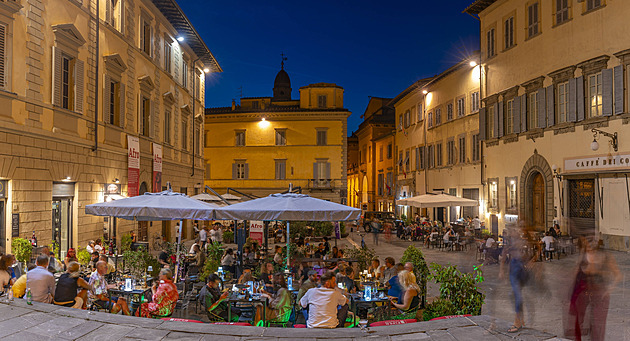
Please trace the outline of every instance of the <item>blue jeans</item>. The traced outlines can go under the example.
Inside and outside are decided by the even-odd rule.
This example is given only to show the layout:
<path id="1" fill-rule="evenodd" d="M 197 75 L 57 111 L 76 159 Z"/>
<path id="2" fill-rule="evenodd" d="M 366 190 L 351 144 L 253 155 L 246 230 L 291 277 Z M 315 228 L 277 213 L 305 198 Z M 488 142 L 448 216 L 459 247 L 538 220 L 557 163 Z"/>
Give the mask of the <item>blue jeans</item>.
<path id="1" fill-rule="evenodd" d="M 515 313 L 522 313 L 523 307 L 522 287 L 527 276 L 525 268 L 523 263 L 520 259 L 512 258 L 510 262 L 510 276 L 509 274 L 510 281 L 514 295 L 515 301 Z"/>

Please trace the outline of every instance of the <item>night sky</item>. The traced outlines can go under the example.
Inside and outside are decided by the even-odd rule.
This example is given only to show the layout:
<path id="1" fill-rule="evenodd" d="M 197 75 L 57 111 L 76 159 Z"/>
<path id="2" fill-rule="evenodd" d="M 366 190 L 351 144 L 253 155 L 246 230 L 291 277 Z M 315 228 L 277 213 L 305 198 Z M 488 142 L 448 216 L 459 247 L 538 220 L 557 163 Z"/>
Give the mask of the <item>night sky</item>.
<path id="1" fill-rule="evenodd" d="M 420 1 L 305 1 L 216 0 L 211 1 L 189 0 L 178 0 L 179 4 L 217 59 L 224 72 L 209 75 L 206 87 L 206 107 L 230 106 L 232 99 L 238 100 L 241 86 L 243 97 L 271 96 L 275 75 L 279 72 L 282 52 L 288 56 L 285 67 L 291 79 L 294 100 L 299 97 L 299 87 L 318 82 L 336 83 L 345 89 L 344 104 L 352 113 L 348 123 L 348 135 L 357 129 L 370 96 L 381 97 L 394 97 L 418 79 L 438 74 L 479 48 L 478 21 L 467 14 L 460 13 L 474 0 Z"/>

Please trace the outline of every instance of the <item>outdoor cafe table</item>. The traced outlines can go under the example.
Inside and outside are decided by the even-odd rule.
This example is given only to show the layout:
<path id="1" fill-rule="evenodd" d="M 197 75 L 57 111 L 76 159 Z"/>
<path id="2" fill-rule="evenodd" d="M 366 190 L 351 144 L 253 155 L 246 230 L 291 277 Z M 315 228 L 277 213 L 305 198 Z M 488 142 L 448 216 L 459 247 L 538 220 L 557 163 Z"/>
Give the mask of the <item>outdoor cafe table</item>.
<path id="1" fill-rule="evenodd" d="M 268 303 L 268 299 L 260 295 L 252 296 L 250 295 L 247 299 L 245 295 L 235 293 L 231 293 L 226 300 L 228 307 L 228 322 L 232 321 L 231 320 L 231 305 L 235 305 L 235 307 L 237 303 L 249 303 L 254 305 L 254 307 L 256 303 L 261 303 L 263 307 L 262 320 L 264 325 L 266 322 L 266 311 Z"/>
<path id="2" fill-rule="evenodd" d="M 384 296 L 384 298 L 380 298 L 380 295 L 377 297 L 369 301 L 365 300 L 363 293 L 357 293 L 353 294 L 350 294 L 352 312 L 358 317 L 357 311 L 359 306 L 371 308 L 379 304 L 388 304 L 389 300 L 388 296 Z"/>
<path id="3" fill-rule="evenodd" d="M 110 296 L 124 297 L 129 304 L 134 312 L 142 303 L 142 297 L 144 297 L 149 303 L 152 299 L 151 287 L 143 288 L 137 287 L 130 291 L 122 289 L 107 289 Z"/>

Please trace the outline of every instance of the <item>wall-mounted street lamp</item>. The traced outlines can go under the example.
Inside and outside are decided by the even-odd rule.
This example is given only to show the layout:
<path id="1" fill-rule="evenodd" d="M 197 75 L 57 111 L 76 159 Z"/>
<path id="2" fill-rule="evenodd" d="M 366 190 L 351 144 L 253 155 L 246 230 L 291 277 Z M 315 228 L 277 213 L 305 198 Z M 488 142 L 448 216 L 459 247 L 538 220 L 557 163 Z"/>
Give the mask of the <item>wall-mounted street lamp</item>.
<path id="1" fill-rule="evenodd" d="M 609 142 L 613 148 L 616 153 L 618 150 L 618 136 L 617 132 L 613 133 L 613 134 L 594 128 L 590 130 L 593 132 L 593 141 L 591 144 L 591 149 L 596 152 L 599 148 L 599 144 L 597 140 L 598 135 L 602 135 L 611 139 Z"/>
<path id="2" fill-rule="evenodd" d="M 562 176 L 560 173 L 560 168 L 559 168 L 554 164 L 552 165 L 553 177 L 557 179 L 558 187 L 558 193 L 560 204 L 561 211 L 561 215 L 564 216 L 564 212 L 563 197 L 564 192 L 562 188 Z"/>

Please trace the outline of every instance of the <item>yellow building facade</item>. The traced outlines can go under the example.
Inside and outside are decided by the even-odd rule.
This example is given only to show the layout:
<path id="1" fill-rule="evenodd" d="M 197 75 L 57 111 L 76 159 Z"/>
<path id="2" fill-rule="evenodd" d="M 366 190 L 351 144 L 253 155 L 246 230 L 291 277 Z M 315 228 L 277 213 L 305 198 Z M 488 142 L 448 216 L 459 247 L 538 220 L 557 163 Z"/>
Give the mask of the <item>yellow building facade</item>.
<path id="1" fill-rule="evenodd" d="M 630 7 L 623 1 L 538 1 L 512 0 L 508 1 L 476 1 L 465 11 L 480 17 L 483 73 L 482 82 L 482 108 L 480 114 L 480 134 L 484 142 L 484 190 L 487 194 L 486 216 L 488 225 L 499 232 L 521 220 L 538 230 L 548 229 L 554 223 L 559 223 L 562 231 L 573 235 L 597 234 L 607 248 L 629 250 L 627 239 L 630 234 L 630 207 L 626 178 L 630 169 L 626 161 L 630 159 L 630 137 L 628 133 L 628 81 L 630 74 L 630 24 L 627 19 L 630 14 Z"/>
<path id="2" fill-rule="evenodd" d="M 0 54 L 0 102 L 3 108 L 0 113 L 0 246 L 10 250 L 10 238 L 36 236 L 40 245 L 59 242 L 62 258 L 69 247 L 85 246 L 89 239 L 108 239 L 137 228 L 141 241 L 153 233 L 171 234 L 170 223 L 136 225 L 131 222 L 85 215 L 85 205 L 145 191 L 161 191 L 168 181 L 175 190 L 191 193 L 203 183 L 202 138 L 205 73 L 222 71 L 215 59 L 174 0 L 101 1 L 98 10 L 94 1 L 80 0 L 48 1 L 40 0 L 0 1 L 0 38 L 3 48 Z M 136 180 L 129 178 L 129 140 L 138 141 L 132 154 L 139 157 Z M 161 181 L 154 182 L 154 154 L 162 164 Z"/>
<path id="3" fill-rule="evenodd" d="M 343 88 L 334 84 L 319 83 L 301 87 L 299 99 L 291 99 L 291 86 L 288 74 L 282 69 L 278 74 L 274 83 L 274 97 L 242 98 L 240 105 L 222 108 L 208 108 L 205 112 L 205 184 L 223 194 L 228 188 L 259 197 L 288 190 L 290 185 L 301 188 L 303 193 L 331 201 L 347 203 L 347 119 L 350 113 L 343 105 Z"/>
<path id="4" fill-rule="evenodd" d="M 394 145 L 393 136 L 395 119 L 393 107 L 389 106 L 391 98 L 371 97 L 362 117 L 363 121 L 355 133 L 357 137 L 358 184 L 354 190 L 358 198 L 358 207 L 370 211 L 386 211 L 393 210 L 394 164 Z"/>
<path id="5" fill-rule="evenodd" d="M 396 144 L 397 186 L 396 195 L 398 199 L 429 193 L 440 192 L 476 200 L 481 199 L 481 171 L 478 124 L 480 67 L 475 64 L 479 56 L 473 55 L 457 64 L 433 78 L 416 82 L 393 100 L 397 119 Z M 452 221 L 459 217 L 476 216 L 480 213 L 477 207 L 469 207 L 437 208 L 422 212 L 410 207 L 400 206 L 400 213 L 411 218 L 416 212 L 441 221 Z"/>

